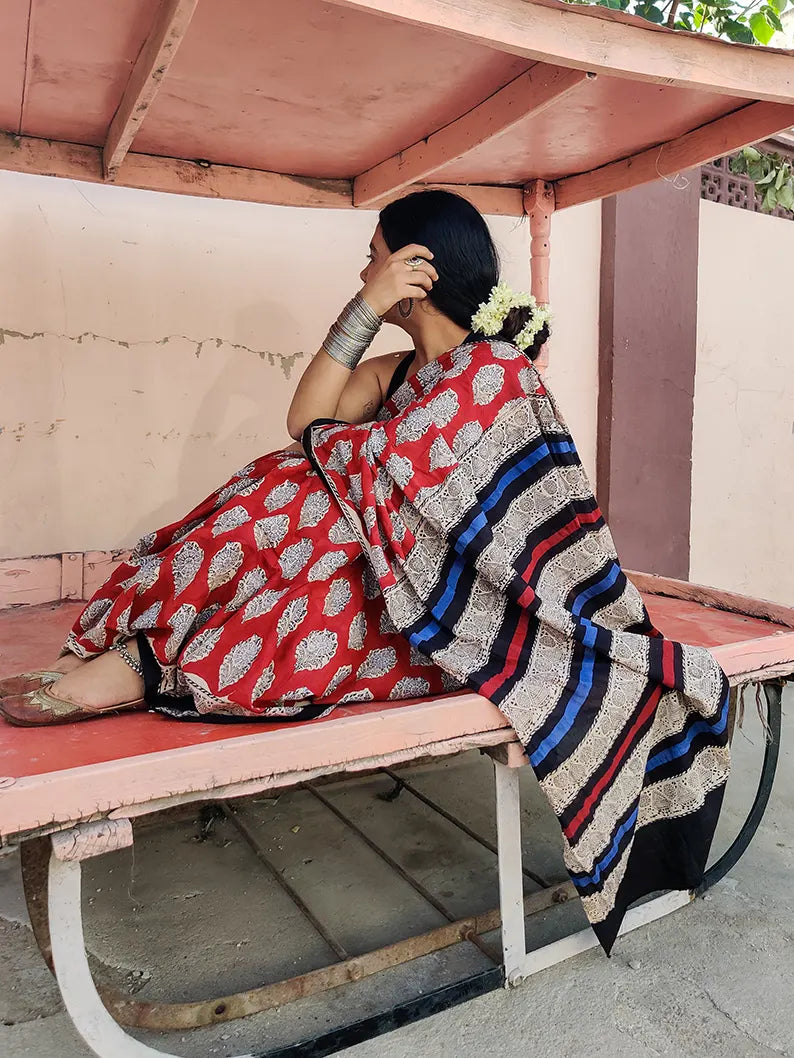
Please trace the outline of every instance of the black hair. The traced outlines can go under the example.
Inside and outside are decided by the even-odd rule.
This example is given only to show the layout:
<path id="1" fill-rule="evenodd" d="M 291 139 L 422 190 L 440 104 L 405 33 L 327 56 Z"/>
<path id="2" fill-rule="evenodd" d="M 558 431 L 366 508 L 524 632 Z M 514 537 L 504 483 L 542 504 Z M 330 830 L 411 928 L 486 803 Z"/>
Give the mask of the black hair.
<path id="1" fill-rule="evenodd" d="M 414 192 L 390 203 L 380 211 L 379 221 L 385 242 L 391 254 L 412 242 L 426 246 L 434 253 L 433 264 L 440 278 L 434 283 L 429 299 L 437 309 L 467 331 L 471 329 L 471 319 L 481 303 L 487 301 L 492 288 L 499 280 L 500 263 L 498 253 L 486 223 L 479 211 L 463 197 L 441 189 Z M 511 342 L 532 317 L 531 307 L 520 307 L 511 309 L 497 338 Z M 549 328 L 545 324 L 526 353 L 534 361 L 549 336 Z"/>

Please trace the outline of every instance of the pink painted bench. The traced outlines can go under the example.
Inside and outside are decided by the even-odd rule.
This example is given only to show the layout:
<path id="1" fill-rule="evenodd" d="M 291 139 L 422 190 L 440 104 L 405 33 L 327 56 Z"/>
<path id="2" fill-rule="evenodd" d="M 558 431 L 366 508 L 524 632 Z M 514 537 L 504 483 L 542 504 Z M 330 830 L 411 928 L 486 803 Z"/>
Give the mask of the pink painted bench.
<path id="1" fill-rule="evenodd" d="M 120 1058 L 160 1054 L 128 1036 L 107 1011 L 106 1005 L 126 1024 L 185 1027 L 239 1016 L 313 990 L 331 987 L 501 924 L 503 964 L 436 997 L 425 996 L 400 1016 L 403 1021 L 502 984 L 513 984 L 596 943 L 590 929 L 528 953 L 524 941 L 524 915 L 573 896 L 570 886 L 555 886 L 524 901 L 517 768 L 528 762 L 499 709 L 476 694 L 465 692 L 431 700 L 339 707 L 328 719 L 295 724 L 213 724 L 172 722 L 151 714 L 125 715 L 53 730 L 19 729 L 0 723 L 0 837 L 4 843 L 22 843 L 27 894 L 36 933 L 45 956 L 51 958 L 65 1001 L 77 1028 L 98 1055 Z M 80 901 L 80 860 L 131 844 L 133 818 L 189 802 L 215 801 L 299 785 L 324 776 L 348 774 L 458 753 L 476 747 L 494 757 L 501 912 L 451 924 L 388 951 L 384 949 L 292 982 L 220 1000 L 139 1011 L 97 993 L 84 955 Z M 777 756 L 781 682 L 794 674 L 794 609 L 661 578 L 631 574 L 643 592 L 653 620 L 666 635 L 713 649 L 735 687 L 757 682 L 765 688 L 771 735 L 757 797 L 736 842 L 709 872 L 706 885 L 713 884 L 736 862 L 757 828 L 770 793 Z M 632 929 L 691 901 L 694 893 L 668 893 L 631 910 L 624 929 Z M 7 642 L 24 642 L 26 622 L 38 620 L 33 608 L 2 615 Z M 354 1029 L 339 1045 L 385 1029 L 380 1023 Z M 14 669 L 15 657 L 5 656 L 3 669 Z"/>

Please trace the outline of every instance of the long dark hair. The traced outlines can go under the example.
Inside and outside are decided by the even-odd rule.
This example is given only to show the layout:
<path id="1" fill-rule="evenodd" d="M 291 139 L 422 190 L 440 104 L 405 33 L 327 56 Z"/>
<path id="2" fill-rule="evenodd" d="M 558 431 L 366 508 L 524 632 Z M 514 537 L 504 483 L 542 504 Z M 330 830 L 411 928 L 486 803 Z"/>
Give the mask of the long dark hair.
<path id="1" fill-rule="evenodd" d="M 427 246 L 434 254 L 433 263 L 439 276 L 428 299 L 445 315 L 466 330 L 471 330 L 471 318 L 481 304 L 488 299 L 491 289 L 499 280 L 500 263 L 497 250 L 485 221 L 477 209 L 463 197 L 445 190 L 435 189 L 412 193 L 389 204 L 380 212 L 379 223 L 388 249 L 393 253 L 412 242 Z M 521 307 L 510 310 L 498 337 L 511 342 L 531 318 L 532 309 Z M 534 361 L 549 336 L 549 328 L 545 324 L 526 353 Z"/>

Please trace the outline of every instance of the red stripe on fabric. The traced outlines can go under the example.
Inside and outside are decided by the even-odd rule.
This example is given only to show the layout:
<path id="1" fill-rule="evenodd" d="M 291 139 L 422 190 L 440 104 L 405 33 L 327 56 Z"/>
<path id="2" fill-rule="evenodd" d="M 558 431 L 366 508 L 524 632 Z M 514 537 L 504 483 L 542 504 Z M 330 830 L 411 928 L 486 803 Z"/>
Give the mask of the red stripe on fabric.
<path id="1" fill-rule="evenodd" d="M 602 776 L 585 801 L 577 814 L 564 830 L 565 836 L 570 840 L 590 813 L 591 809 L 600 795 L 613 777 L 632 743 L 637 732 L 655 710 L 662 692 L 662 686 L 657 686 L 624 739 L 606 773 Z"/>
<path id="2" fill-rule="evenodd" d="M 522 607 L 529 607 L 536 597 L 533 588 L 529 585 L 526 587 L 519 597 L 518 604 Z"/>
<path id="3" fill-rule="evenodd" d="M 527 613 L 522 611 L 505 658 L 505 665 L 501 672 L 496 674 L 480 688 L 479 693 L 487 698 L 499 688 L 507 678 L 513 675 L 516 669 L 526 637 L 529 620 Z"/>
<path id="4" fill-rule="evenodd" d="M 596 521 L 602 516 L 599 508 L 596 507 L 594 511 L 588 514 L 577 515 L 563 527 L 540 543 L 533 551 L 528 565 L 521 575 L 524 580 L 531 576 L 541 558 L 554 546 L 569 536 L 583 523 L 592 523 Z"/>

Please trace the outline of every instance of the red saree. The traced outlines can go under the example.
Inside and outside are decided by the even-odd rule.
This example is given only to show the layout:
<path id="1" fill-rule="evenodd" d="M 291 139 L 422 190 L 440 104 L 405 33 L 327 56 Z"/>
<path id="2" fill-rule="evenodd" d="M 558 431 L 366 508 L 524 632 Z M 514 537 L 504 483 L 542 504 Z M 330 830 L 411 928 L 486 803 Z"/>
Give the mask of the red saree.
<path id="1" fill-rule="evenodd" d="M 282 451 L 263 456 L 242 470 L 181 520 L 147 535 L 87 604 L 64 647 L 83 658 L 104 651 L 119 637 L 137 636 L 146 675 L 146 699 L 154 709 L 179 718 L 238 716 L 246 718 L 307 719 L 324 715 L 337 703 L 408 698 L 438 693 L 458 685 L 396 632 L 387 615 L 378 586 L 349 527 L 304 456 Z"/>

